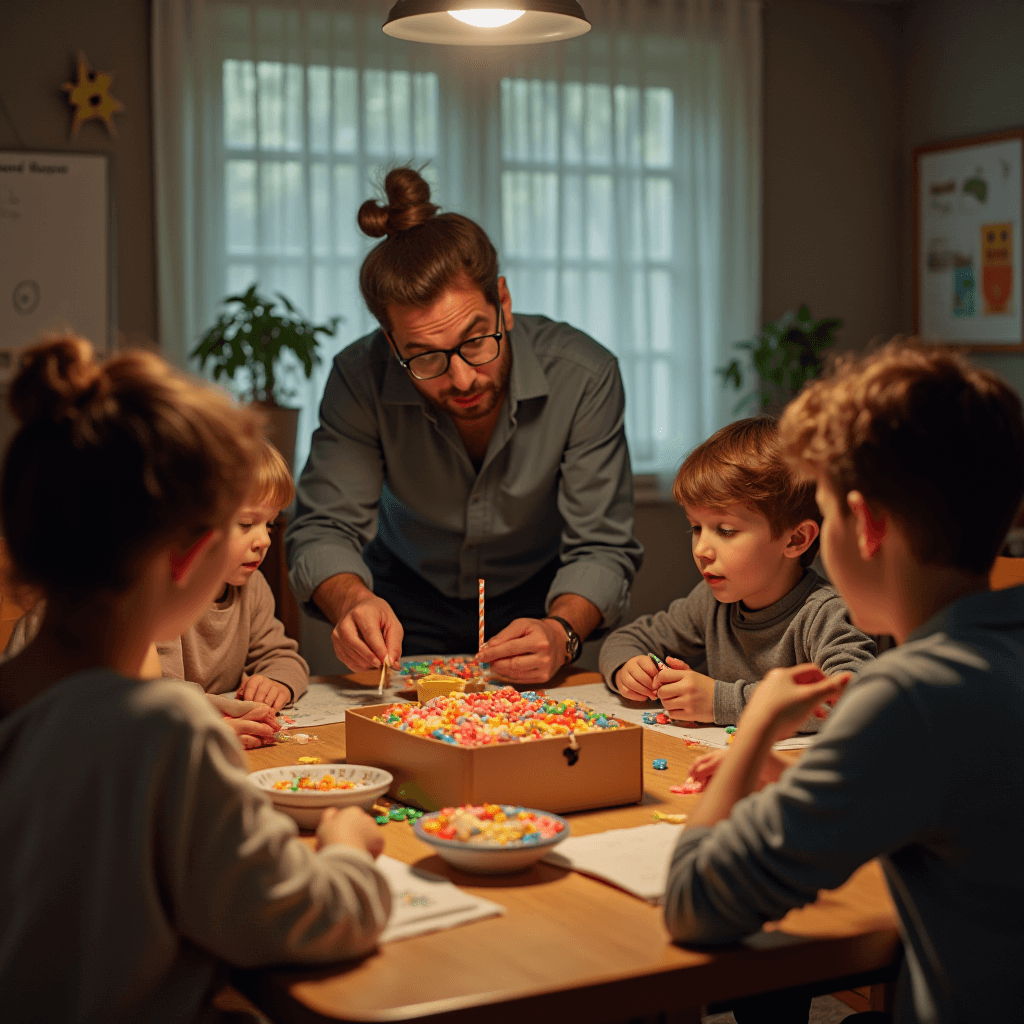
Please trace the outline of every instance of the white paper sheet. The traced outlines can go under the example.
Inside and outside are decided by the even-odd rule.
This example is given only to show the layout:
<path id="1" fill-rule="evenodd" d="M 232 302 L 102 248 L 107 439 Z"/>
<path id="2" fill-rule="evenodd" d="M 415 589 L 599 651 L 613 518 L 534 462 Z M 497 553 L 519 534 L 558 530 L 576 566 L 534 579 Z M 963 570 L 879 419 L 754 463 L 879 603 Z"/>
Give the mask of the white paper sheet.
<path id="1" fill-rule="evenodd" d="M 632 828 L 613 830 L 567 839 L 543 860 L 553 865 L 567 868 L 602 879 L 651 903 L 663 902 L 671 856 L 683 827 L 661 822 Z"/>
<path id="2" fill-rule="evenodd" d="M 470 922 L 504 914 L 506 909 L 497 903 L 466 893 L 444 877 L 413 867 L 385 855 L 378 858 L 377 865 L 388 881 L 392 894 L 392 914 L 380 940 L 384 943 L 446 929 Z"/>
<path id="3" fill-rule="evenodd" d="M 311 683 L 306 692 L 291 706 L 279 712 L 280 729 L 301 729 L 344 721 L 346 709 L 387 703 L 403 703 L 403 699 L 396 695 L 393 688 L 386 687 L 383 696 L 378 694 L 376 687 L 370 688 L 353 684 L 347 687 L 329 683 Z"/>
<path id="4" fill-rule="evenodd" d="M 641 706 L 629 705 L 619 695 L 614 693 L 602 682 L 578 686 L 551 689 L 550 693 L 557 693 L 583 701 L 596 710 L 668 735 L 701 743 L 712 748 L 725 748 L 728 744 L 726 728 L 712 725 L 684 725 L 676 722 L 648 725 L 643 722 L 644 712 L 663 710 L 661 703 L 653 701 Z M 798 736 L 780 742 L 773 748 L 778 750 L 800 749 L 809 745 L 813 736 Z"/>

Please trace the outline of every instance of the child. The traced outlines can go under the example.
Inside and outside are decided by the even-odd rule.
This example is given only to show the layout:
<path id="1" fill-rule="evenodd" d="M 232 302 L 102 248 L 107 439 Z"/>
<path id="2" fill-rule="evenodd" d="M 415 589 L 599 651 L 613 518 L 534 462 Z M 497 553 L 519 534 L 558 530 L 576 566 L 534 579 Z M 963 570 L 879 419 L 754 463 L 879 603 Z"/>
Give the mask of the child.
<path id="1" fill-rule="evenodd" d="M 294 483 L 281 454 L 265 440 L 260 448 L 253 488 L 231 525 L 228 539 L 231 557 L 221 593 L 193 627 L 175 641 L 157 644 L 162 673 L 167 678 L 186 679 L 200 684 L 207 693 L 222 694 L 237 691 L 238 699 L 263 703 L 277 710 L 294 700 L 307 690 L 309 675 L 307 663 L 299 656 L 297 642 L 285 635 L 282 623 L 275 617 L 274 597 L 266 580 L 258 570 L 270 546 L 269 527 L 294 496 Z"/>
<path id="2" fill-rule="evenodd" d="M 21 425 L 8 450 L 0 490 L 0 508 L 13 571 L 19 582 L 46 593 L 46 609 L 37 638 L 0 668 L 0 962 L 4 1006 L 39 1020 L 193 1020 L 201 1011 L 220 960 L 242 966 L 329 961 L 370 951 L 390 912 L 389 889 L 373 862 L 383 843 L 371 818 L 355 809 L 325 815 L 317 832 L 318 852 L 298 841 L 295 825 L 250 783 L 239 745 L 197 689 L 178 681 L 136 678 L 155 637 L 184 633 L 222 589 L 231 554 L 227 530 L 250 486 L 259 444 L 259 417 L 215 392 L 182 379 L 154 354 L 130 351 L 98 365 L 87 342 L 64 336 L 27 351 L 10 390 L 10 404 Z"/>
<path id="3" fill-rule="evenodd" d="M 1024 993 L 1024 748 L 1017 740 L 1024 726 L 1024 588 L 989 593 L 987 575 L 1024 496 L 1024 425 L 1020 399 L 1006 383 L 948 351 L 891 345 L 810 385 L 787 409 L 780 424 L 784 452 L 815 484 L 822 513 L 822 552 L 826 567 L 861 629 L 893 635 L 899 646 L 863 667 L 802 759 L 776 783 L 749 797 L 770 742 L 794 729 L 815 705 L 842 690 L 842 678 L 800 684 L 806 666 L 770 672 L 745 709 L 734 743 L 690 818 L 670 867 L 665 914 L 673 938 L 692 943 L 728 943 L 843 883 L 860 864 L 880 856 L 900 922 L 906 955 L 897 991 L 895 1021 L 948 1023 L 1019 1020 Z"/>
<path id="4" fill-rule="evenodd" d="M 688 455 L 676 477 L 673 494 L 686 511 L 692 530 L 693 558 L 705 579 L 686 597 L 674 601 L 667 611 L 643 617 L 609 635 L 600 652 L 600 668 L 611 688 L 632 700 L 659 699 L 672 718 L 726 725 L 735 724 L 760 679 L 772 668 L 812 661 L 828 673 L 857 668 L 875 655 L 874 642 L 850 623 L 844 603 L 833 588 L 809 567 L 816 553 L 820 519 L 811 486 L 798 483 L 781 458 L 776 423 L 766 417 L 741 420 L 720 430 Z M 811 716 L 801 729 L 816 732 L 821 719 Z M 659 671 L 648 651 L 668 663 Z"/>

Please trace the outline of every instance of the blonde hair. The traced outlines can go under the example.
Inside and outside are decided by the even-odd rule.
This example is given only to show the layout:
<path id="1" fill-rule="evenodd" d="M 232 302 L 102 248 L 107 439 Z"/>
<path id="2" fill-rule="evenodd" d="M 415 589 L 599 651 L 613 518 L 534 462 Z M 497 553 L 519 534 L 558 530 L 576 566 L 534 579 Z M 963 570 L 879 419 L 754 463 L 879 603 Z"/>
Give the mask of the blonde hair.
<path id="1" fill-rule="evenodd" d="M 9 447 L 0 484 L 0 509 L 15 582 L 44 590 L 48 597 L 79 599 L 101 592 L 123 592 L 134 580 L 143 557 L 162 544 L 188 545 L 208 531 L 225 525 L 250 488 L 262 427 L 261 414 L 235 404 L 226 395 L 186 378 L 154 353 L 133 350 L 99 362 L 89 341 L 73 335 L 57 335 L 23 352 L 9 395 L 10 407 L 20 426 Z"/>
<path id="2" fill-rule="evenodd" d="M 291 504 L 295 493 L 294 481 L 283 456 L 271 442 L 264 440 L 258 454 L 252 484 L 249 493 L 253 496 L 252 505 L 266 505 L 280 510 Z"/>

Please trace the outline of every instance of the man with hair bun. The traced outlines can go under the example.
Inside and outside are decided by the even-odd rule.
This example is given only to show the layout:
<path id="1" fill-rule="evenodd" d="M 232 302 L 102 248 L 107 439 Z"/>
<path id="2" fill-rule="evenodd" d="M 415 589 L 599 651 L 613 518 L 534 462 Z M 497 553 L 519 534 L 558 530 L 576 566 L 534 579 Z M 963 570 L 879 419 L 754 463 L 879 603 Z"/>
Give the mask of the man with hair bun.
<path id="1" fill-rule="evenodd" d="M 409 654 L 452 654 L 477 648 L 477 579 L 487 581 L 486 659 L 496 673 L 519 681 L 542 684 L 578 655 L 582 639 L 620 618 L 643 552 L 634 536 L 631 470 L 623 427 L 624 395 L 616 359 L 581 331 L 541 316 L 515 315 L 494 247 L 478 224 L 456 213 L 440 214 L 420 173 L 397 167 L 385 179 L 386 207 L 369 199 L 358 211 L 364 233 L 385 239 L 368 254 L 360 273 L 360 291 L 380 327 L 336 356 L 298 491 L 298 508 L 286 538 L 292 588 L 308 609 L 332 622 L 335 653 L 351 669 L 371 669 Z"/>

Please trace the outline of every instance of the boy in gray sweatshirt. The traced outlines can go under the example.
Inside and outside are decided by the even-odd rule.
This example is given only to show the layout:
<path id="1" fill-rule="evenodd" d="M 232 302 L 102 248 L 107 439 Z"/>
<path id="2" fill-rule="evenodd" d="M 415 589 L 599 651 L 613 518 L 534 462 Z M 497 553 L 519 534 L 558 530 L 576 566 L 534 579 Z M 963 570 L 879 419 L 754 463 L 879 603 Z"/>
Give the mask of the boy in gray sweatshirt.
<path id="1" fill-rule="evenodd" d="M 726 725 L 735 724 L 761 678 L 773 668 L 813 662 L 828 674 L 857 670 L 876 654 L 873 641 L 850 623 L 845 604 L 834 589 L 808 566 L 817 552 L 820 518 L 812 487 L 797 480 L 782 460 L 776 423 L 767 417 L 740 420 L 718 431 L 689 455 L 676 476 L 674 496 L 685 507 L 692 531 L 693 558 L 705 579 L 686 596 L 673 602 L 667 611 L 645 616 L 612 633 L 601 648 L 600 668 L 609 687 L 632 700 L 658 699 L 672 718 Z M 811 715 L 800 731 L 817 731 L 821 719 Z M 648 652 L 667 663 L 660 671 Z"/>
<path id="2" fill-rule="evenodd" d="M 892 345 L 809 386 L 787 409 L 780 423 L 784 453 L 815 482 L 822 513 L 822 558 L 859 627 L 893 635 L 899 645 L 859 672 L 800 761 L 759 793 L 753 791 L 772 741 L 789 733 L 820 701 L 836 697 L 846 680 L 805 681 L 818 675 L 804 666 L 769 673 L 746 707 L 732 747 L 719 764 L 673 855 L 664 914 L 673 938 L 690 943 L 728 943 L 841 884 L 864 862 L 879 857 L 898 914 L 905 954 L 893 1013 L 897 1024 L 977 1024 L 1019 1020 L 1024 999 L 1024 748 L 1024 587 L 990 593 L 988 573 L 1024 496 L 1024 423 L 1020 399 L 1005 382 L 947 350 Z M 976 738 L 965 755 L 964 737 Z"/>

